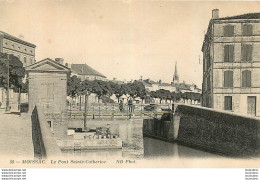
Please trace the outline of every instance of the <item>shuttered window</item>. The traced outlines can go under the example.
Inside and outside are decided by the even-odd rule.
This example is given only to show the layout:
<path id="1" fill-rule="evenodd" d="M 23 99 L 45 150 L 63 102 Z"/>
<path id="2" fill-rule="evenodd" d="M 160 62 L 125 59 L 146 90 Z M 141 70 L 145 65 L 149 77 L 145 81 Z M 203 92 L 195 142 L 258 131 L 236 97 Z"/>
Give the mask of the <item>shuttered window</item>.
<path id="1" fill-rule="evenodd" d="M 250 24 L 244 24 L 243 27 L 243 31 L 242 29 L 243 36 L 249 36 L 253 35 L 253 26 Z"/>
<path id="2" fill-rule="evenodd" d="M 225 96 L 224 99 L 224 110 L 232 110 L 232 96 Z"/>
<path id="3" fill-rule="evenodd" d="M 249 44 L 242 44 L 241 49 L 241 58 L 242 58 L 241 60 L 245 62 L 253 61 L 252 60 L 252 56 L 253 46 Z"/>
<path id="4" fill-rule="evenodd" d="M 247 70 L 246 70 L 242 72 L 242 87 L 251 87 L 251 71 Z"/>
<path id="5" fill-rule="evenodd" d="M 225 71 L 224 74 L 224 87 L 233 87 L 233 71 Z"/>
<path id="6" fill-rule="evenodd" d="M 233 62 L 234 60 L 234 45 L 225 45 L 224 48 L 224 62 Z"/>
<path id="7" fill-rule="evenodd" d="M 234 36 L 234 26 L 230 25 L 226 25 L 225 27 L 224 25 L 224 36 L 226 37 L 230 37 Z"/>

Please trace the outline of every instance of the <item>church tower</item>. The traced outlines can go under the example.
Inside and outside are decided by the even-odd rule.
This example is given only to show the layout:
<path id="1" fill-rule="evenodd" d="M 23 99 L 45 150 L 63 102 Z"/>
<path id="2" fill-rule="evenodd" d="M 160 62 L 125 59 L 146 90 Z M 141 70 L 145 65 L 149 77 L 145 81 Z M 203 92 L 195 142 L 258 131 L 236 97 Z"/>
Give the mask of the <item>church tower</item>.
<path id="1" fill-rule="evenodd" d="M 178 84 L 179 82 L 179 78 L 177 70 L 177 61 L 175 64 L 175 71 L 173 77 L 173 82 L 174 84 Z"/>

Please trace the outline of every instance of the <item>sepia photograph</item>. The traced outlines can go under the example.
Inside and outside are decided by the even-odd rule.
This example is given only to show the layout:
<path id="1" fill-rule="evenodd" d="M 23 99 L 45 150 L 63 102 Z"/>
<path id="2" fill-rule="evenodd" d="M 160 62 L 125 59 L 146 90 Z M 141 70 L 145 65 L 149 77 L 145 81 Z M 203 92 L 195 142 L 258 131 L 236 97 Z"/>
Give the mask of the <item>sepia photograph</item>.
<path id="1" fill-rule="evenodd" d="M 260 168 L 260 1 L 214 1 L 104 0 L 17 0 L 0 0 L 0 168 L 251 168 L 256 169 Z"/>

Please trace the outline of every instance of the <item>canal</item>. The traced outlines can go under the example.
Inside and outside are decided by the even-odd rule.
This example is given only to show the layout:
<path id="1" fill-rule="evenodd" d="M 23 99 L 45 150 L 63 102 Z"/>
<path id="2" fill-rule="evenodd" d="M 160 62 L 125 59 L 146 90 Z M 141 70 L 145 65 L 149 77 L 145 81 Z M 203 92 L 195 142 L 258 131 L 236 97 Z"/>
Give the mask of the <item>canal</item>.
<path id="1" fill-rule="evenodd" d="M 101 127 L 105 127 L 109 124 L 112 134 L 118 134 L 123 141 L 123 148 L 119 150 L 87 150 L 75 151 L 73 150 L 63 151 L 64 156 L 71 157 L 85 157 L 98 158 L 102 157 L 108 159 L 129 158 L 146 159 L 169 158 L 174 158 L 205 157 L 213 158 L 215 157 L 220 157 L 217 155 L 202 151 L 179 145 L 176 143 L 171 143 L 149 138 L 143 136 L 142 129 L 143 123 L 143 119 L 133 119 L 129 120 L 91 120 L 87 121 L 87 127 L 90 128 Z"/>

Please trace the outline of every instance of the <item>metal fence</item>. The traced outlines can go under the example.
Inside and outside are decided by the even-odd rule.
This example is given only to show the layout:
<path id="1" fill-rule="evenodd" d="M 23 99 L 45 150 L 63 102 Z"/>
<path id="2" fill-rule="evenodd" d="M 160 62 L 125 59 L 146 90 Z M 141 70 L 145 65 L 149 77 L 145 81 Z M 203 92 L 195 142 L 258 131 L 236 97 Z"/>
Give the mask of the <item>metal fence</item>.
<path id="1" fill-rule="evenodd" d="M 120 109 L 118 103 L 109 103 L 105 104 L 101 103 L 91 103 L 93 104 L 88 104 L 86 110 L 87 108 L 86 115 L 87 117 L 92 119 L 101 118 L 114 118 L 127 117 L 125 118 L 139 117 L 146 116 L 155 117 L 159 116 L 168 111 L 171 110 L 171 104 L 158 104 L 154 105 L 146 104 L 135 104 L 131 105 L 125 104 L 123 105 L 123 109 Z M 77 105 L 73 105 L 68 107 L 68 115 L 69 115 L 71 119 L 82 118 L 83 118 L 85 113 L 84 109 L 84 105 L 81 106 L 81 108 Z"/>

